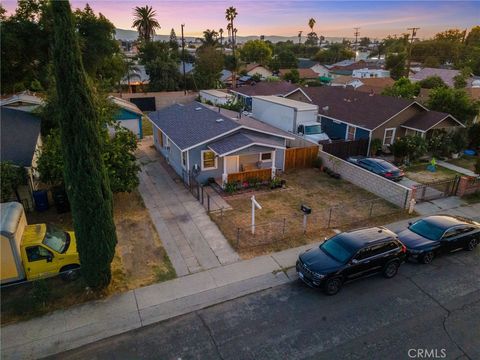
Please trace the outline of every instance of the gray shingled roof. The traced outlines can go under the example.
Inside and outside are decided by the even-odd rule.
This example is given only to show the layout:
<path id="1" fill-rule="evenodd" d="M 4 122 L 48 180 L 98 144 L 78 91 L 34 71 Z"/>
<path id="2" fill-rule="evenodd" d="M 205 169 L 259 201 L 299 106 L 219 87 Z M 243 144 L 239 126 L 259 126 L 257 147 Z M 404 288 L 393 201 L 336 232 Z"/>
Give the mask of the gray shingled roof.
<path id="1" fill-rule="evenodd" d="M 270 146 L 273 148 L 280 147 L 284 147 L 283 140 L 278 138 L 270 137 L 268 135 L 258 134 L 253 134 L 250 132 L 244 131 L 240 131 L 210 144 L 209 143 L 209 148 L 219 155 L 222 156 L 222 155 L 254 145 L 261 145 Z"/>
<path id="2" fill-rule="evenodd" d="M 282 96 L 287 94 L 299 88 L 299 86 L 295 84 L 290 83 L 286 81 L 270 82 L 264 81 L 262 82 L 244 86 L 230 90 L 231 92 L 235 92 L 249 97 L 251 96 L 266 95 L 273 95 Z"/>
<path id="3" fill-rule="evenodd" d="M 9 108 L 1 107 L 0 128 L 1 138 L 0 149 L 1 147 L 0 156 L 2 161 L 10 161 L 16 165 L 27 167 L 31 166 L 38 138 L 40 134 L 41 120 L 37 117 L 28 112 Z"/>
<path id="4" fill-rule="evenodd" d="M 237 129 L 241 128 L 241 125 L 228 117 L 207 108 L 196 102 L 184 105 L 175 104 L 164 109 L 149 113 L 150 120 L 158 127 L 182 150 L 186 149 L 216 137 Z M 223 121 L 216 121 L 221 118 Z"/>
<path id="5" fill-rule="evenodd" d="M 401 125 L 403 126 L 415 129 L 422 131 L 427 131 L 431 128 L 447 118 L 449 118 L 453 121 L 455 121 L 449 114 L 441 112 L 431 111 L 427 111 L 418 114 L 414 116 Z"/>

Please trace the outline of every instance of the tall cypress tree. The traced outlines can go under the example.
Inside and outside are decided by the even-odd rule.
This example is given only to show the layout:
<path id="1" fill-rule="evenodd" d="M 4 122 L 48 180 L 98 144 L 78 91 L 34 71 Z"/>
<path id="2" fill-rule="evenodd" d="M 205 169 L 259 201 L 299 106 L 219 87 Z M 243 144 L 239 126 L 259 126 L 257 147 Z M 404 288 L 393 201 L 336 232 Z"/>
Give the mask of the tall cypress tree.
<path id="1" fill-rule="evenodd" d="M 68 1 L 51 1 L 54 24 L 54 65 L 61 140 L 65 163 L 64 176 L 67 192 L 71 205 L 82 274 L 91 288 L 100 289 L 106 287 L 111 279 L 110 265 L 114 255 L 117 240 L 113 218 L 113 201 L 107 175 L 101 154 L 102 140 L 100 136 L 100 123 L 94 97 L 84 69 L 70 5 Z"/>

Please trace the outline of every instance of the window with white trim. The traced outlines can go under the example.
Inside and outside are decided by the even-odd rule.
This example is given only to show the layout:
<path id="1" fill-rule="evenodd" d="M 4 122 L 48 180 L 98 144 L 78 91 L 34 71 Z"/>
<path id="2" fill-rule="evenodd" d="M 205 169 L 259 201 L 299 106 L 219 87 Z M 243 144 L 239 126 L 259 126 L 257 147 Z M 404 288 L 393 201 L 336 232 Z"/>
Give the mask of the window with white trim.
<path id="1" fill-rule="evenodd" d="M 214 152 L 209 150 L 205 150 L 201 152 L 202 162 L 202 170 L 208 170 L 217 169 L 217 159 Z"/>
<path id="2" fill-rule="evenodd" d="M 384 138 L 383 145 L 389 145 L 393 144 L 394 140 L 395 132 L 395 128 L 389 128 L 384 130 Z"/>
<path id="3" fill-rule="evenodd" d="M 348 126 L 347 135 L 347 139 L 345 140 L 348 140 L 353 141 L 355 138 L 356 128 L 352 126 Z"/>
<path id="4" fill-rule="evenodd" d="M 265 162 L 273 161 L 272 160 L 272 153 L 270 152 L 266 152 L 268 153 L 261 153 L 260 156 L 260 161 Z"/>

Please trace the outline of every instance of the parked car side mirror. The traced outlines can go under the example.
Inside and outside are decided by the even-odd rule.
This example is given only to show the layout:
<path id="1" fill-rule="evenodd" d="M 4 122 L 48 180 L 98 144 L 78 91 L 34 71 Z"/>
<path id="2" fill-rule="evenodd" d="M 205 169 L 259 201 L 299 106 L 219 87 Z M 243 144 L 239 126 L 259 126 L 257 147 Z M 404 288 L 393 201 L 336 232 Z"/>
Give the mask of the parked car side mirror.
<path id="1" fill-rule="evenodd" d="M 356 264 L 359 263 L 359 260 L 355 259 L 352 259 L 350 263 L 352 264 Z"/>

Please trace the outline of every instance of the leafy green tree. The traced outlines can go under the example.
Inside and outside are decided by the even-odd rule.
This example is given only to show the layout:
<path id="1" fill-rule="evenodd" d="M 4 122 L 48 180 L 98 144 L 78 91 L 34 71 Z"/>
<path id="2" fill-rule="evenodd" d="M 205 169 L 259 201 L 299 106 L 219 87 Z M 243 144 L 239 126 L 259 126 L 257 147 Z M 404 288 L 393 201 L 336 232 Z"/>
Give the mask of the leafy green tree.
<path id="1" fill-rule="evenodd" d="M 298 65 L 298 60 L 293 51 L 287 50 L 286 50 L 279 53 L 278 54 L 276 58 L 277 58 L 279 66 L 279 68 L 296 68 Z"/>
<path id="2" fill-rule="evenodd" d="M 430 76 L 418 82 L 419 83 L 421 88 L 430 89 L 442 87 L 446 87 L 447 86 L 440 76 Z"/>
<path id="3" fill-rule="evenodd" d="M 111 281 L 110 265 L 115 253 L 116 237 L 113 215 L 113 202 L 111 190 L 101 152 L 103 146 L 100 134 L 99 114 L 95 107 L 91 87 L 84 70 L 73 17 L 68 1 L 53 1 L 51 5 L 54 25 L 54 37 L 53 56 L 57 94 L 61 143 L 65 162 L 64 175 L 66 190 L 71 206 L 82 273 L 89 286 L 95 289 L 105 288 Z"/>
<path id="4" fill-rule="evenodd" d="M 148 73 L 150 79 L 149 88 L 152 91 L 169 91 L 178 90 L 179 83 L 181 76 L 178 67 L 179 61 L 177 52 L 172 50 L 169 43 L 156 41 L 154 42 L 146 42 L 141 45 L 139 54 L 140 62 L 145 65 L 146 72 Z"/>
<path id="5" fill-rule="evenodd" d="M 398 54 L 391 54 L 387 55 L 385 64 L 385 68 L 390 71 L 391 77 L 396 80 L 400 79 L 405 73 L 405 68 L 406 54 L 404 53 L 400 53 Z"/>
<path id="6" fill-rule="evenodd" d="M 153 40 L 156 30 L 156 29 L 160 29 L 160 25 L 156 18 L 156 11 L 150 6 L 147 5 L 143 7 L 138 6 L 134 8 L 134 21 L 132 27 L 137 29 L 139 36 L 139 40 L 147 42 Z"/>
<path id="7" fill-rule="evenodd" d="M 480 147 L 480 123 L 476 122 L 478 123 L 473 124 L 468 127 L 467 134 L 468 142 L 468 146 L 475 149 L 476 148 Z"/>
<path id="8" fill-rule="evenodd" d="M 453 78 L 454 82 L 454 87 L 457 89 L 464 89 L 467 85 L 467 81 L 465 77 L 460 74 L 458 75 L 457 75 Z"/>
<path id="9" fill-rule="evenodd" d="M 25 169 L 22 167 L 17 166 L 7 161 L 2 161 L 0 164 L 1 179 L 0 186 L 0 192 L 1 202 L 5 202 L 10 200 L 13 194 L 15 194 L 18 200 L 18 194 L 17 196 L 16 191 L 19 185 L 26 184 L 27 176 Z"/>
<path id="10" fill-rule="evenodd" d="M 427 102 L 427 106 L 430 110 L 434 110 L 451 114 L 457 119 L 465 124 L 469 123 L 478 113 L 479 109 L 479 101 L 472 101 L 463 89 L 438 88 L 432 90 L 429 95 L 429 98 Z"/>
<path id="11" fill-rule="evenodd" d="M 424 60 L 423 61 L 423 66 L 425 67 L 438 68 L 440 65 L 439 59 L 437 57 L 433 56 L 426 56 Z"/>
<path id="12" fill-rule="evenodd" d="M 292 83 L 296 83 L 300 82 L 300 78 L 299 71 L 296 69 L 292 69 L 283 76 L 284 80 L 292 82 Z"/>
<path id="13" fill-rule="evenodd" d="M 480 47 L 480 26 L 474 26 L 470 31 L 467 36 L 465 42 L 467 46 L 469 46 Z"/>
<path id="14" fill-rule="evenodd" d="M 179 48 L 178 40 L 175 31 L 173 27 L 170 32 L 169 45 L 172 51 L 177 51 Z"/>
<path id="15" fill-rule="evenodd" d="M 314 58 L 318 61 L 322 63 L 330 64 L 345 60 L 352 59 L 355 57 L 355 53 L 351 50 L 344 44 L 338 43 L 333 43 L 327 50 L 320 49 L 317 53 Z"/>
<path id="16" fill-rule="evenodd" d="M 370 38 L 366 37 L 362 37 L 359 42 L 359 45 L 362 47 L 368 47 L 371 43 L 371 42 Z"/>
<path id="17" fill-rule="evenodd" d="M 272 56 L 272 50 L 264 41 L 260 40 L 250 40 L 245 43 L 240 51 L 240 56 L 242 60 L 248 63 L 258 63 L 264 65 L 268 64 Z"/>
<path id="18" fill-rule="evenodd" d="M 396 97 L 408 99 L 412 99 L 418 95 L 420 91 L 420 84 L 416 82 L 411 82 L 408 78 L 402 77 L 393 84 L 393 86 L 385 88 L 381 95 L 384 95 Z"/>
<path id="19" fill-rule="evenodd" d="M 64 185 L 64 165 L 62 149 L 60 138 L 60 132 L 58 128 L 55 128 L 45 137 L 42 146 L 42 150 L 39 155 L 36 169 L 40 176 L 41 181 L 52 186 Z"/>
<path id="20" fill-rule="evenodd" d="M 464 39 L 466 34 L 465 31 L 464 31 L 457 29 L 448 29 L 435 35 L 434 40 L 438 40 L 456 42 L 463 42 Z"/>
<path id="21" fill-rule="evenodd" d="M 212 47 L 205 47 L 198 50 L 196 64 L 194 71 L 194 78 L 198 88 L 201 89 L 217 88 L 220 82 L 221 72 L 224 66 L 224 57 L 220 51 Z"/>

